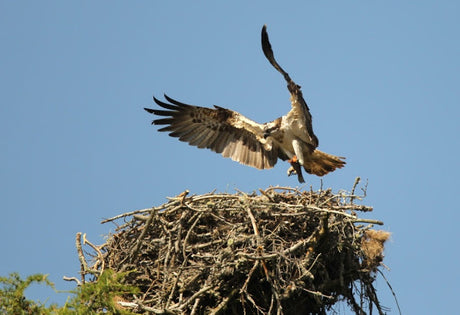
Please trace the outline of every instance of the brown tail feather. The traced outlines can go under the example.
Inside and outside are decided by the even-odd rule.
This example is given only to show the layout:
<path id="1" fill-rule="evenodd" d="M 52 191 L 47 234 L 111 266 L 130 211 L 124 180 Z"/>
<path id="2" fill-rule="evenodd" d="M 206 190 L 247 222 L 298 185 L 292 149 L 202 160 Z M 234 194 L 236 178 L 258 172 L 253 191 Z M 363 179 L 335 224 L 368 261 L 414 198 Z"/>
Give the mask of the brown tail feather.
<path id="1" fill-rule="evenodd" d="M 342 168 L 346 163 L 346 162 L 342 160 L 346 158 L 340 157 L 325 153 L 321 151 L 316 149 L 310 156 L 306 157 L 305 156 L 304 167 L 307 172 L 318 176 L 322 176 L 328 173 L 333 171 L 338 168 Z"/>

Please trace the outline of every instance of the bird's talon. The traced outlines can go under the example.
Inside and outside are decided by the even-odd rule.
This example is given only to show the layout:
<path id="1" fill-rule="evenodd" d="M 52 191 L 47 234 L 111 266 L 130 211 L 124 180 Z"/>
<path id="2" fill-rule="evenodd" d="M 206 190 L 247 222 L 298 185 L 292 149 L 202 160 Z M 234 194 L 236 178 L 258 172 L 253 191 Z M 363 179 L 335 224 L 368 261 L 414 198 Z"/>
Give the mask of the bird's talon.
<path id="1" fill-rule="evenodd" d="M 289 176 L 294 175 L 298 174 L 297 173 L 293 166 L 291 166 L 287 171 L 287 175 Z"/>

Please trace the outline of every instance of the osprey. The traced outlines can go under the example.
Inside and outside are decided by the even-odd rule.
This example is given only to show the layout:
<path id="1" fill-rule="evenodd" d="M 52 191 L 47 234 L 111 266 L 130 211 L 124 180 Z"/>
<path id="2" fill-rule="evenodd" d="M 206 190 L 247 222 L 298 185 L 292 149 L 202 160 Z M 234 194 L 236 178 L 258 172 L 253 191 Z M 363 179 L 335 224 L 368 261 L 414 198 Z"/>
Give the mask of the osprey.
<path id="1" fill-rule="evenodd" d="M 313 131 L 311 114 L 302 94 L 301 89 L 279 65 L 275 60 L 266 29 L 264 24 L 261 35 L 262 47 L 264 54 L 274 68 L 282 74 L 287 83 L 287 87 L 290 93 L 291 109 L 287 114 L 268 123 L 260 124 L 247 118 L 235 111 L 214 105 L 214 108 L 210 108 L 184 104 L 164 95 L 168 103 L 161 101 L 154 97 L 154 101 L 164 109 L 156 109 L 144 108 L 148 112 L 165 118 L 154 119 L 152 124 L 165 126 L 157 131 L 169 132 L 169 135 L 199 148 L 207 148 L 213 151 L 240 163 L 259 169 L 270 169 L 276 164 L 278 159 L 287 160 L 291 165 L 288 171 L 288 175 L 297 174 L 299 182 L 304 182 L 301 167 L 308 173 L 322 176 L 344 166 L 344 158 L 328 154 L 316 149 L 318 145 L 318 139 Z"/>

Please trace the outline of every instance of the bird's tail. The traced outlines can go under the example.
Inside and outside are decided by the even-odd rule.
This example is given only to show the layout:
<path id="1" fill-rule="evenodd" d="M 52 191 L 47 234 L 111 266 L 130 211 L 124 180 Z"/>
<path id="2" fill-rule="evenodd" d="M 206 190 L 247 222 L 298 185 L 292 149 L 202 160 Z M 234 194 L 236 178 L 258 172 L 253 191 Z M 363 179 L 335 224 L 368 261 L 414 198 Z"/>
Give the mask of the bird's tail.
<path id="1" fill-rule="evenodd" d="M 307 172 L 318 176 L 322 176 L 328 173 L 333 171 L 338 168 L 341 168 L 347 163 L 343 160 L 346 158 L 332 155 L 321 151 L 316 149 L 313 153 L 306 158 L 304 162 L 304 167 Z"/>

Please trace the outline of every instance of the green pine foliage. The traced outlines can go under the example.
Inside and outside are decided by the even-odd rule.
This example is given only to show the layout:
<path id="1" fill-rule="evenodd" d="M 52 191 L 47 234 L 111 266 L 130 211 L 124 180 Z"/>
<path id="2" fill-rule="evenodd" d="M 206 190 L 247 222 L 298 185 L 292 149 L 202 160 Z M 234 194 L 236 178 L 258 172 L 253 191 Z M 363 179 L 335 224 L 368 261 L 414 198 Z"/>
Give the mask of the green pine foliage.
<path id="1" fill-rule="evenodd" d="M 54 315 L 81 314 L 92 314 L 101 313 L 126 315 L 131 314 L 135 314 L 121 307 L 115 302 L 115 298 L 128 294 L 135 294 L 139 292 L 139 288 L 123 284 L 123 280 L 129 272 L 119 273 L 106 269 L 99 277 L 97 281 L 85 283 L 72 292 L 73 296 L 68 300 L 64 306 L 59 307 L 55 304 L 47 306 L 38 301 L 28 300 L 24 295 L 24 291 L 33 283 L 43 284 L 55 289 L 54 284 L 47 279 L 47 275 L 37 274 L 29 276 L 25 279 L 21 279 L 18 273 L 12 273 L 7 277 L 0 277 L 0 314 L 36 314 L 45 315 L 50 314 Z"/>
<path id="2" fill-rule="evenodd" d="M 123 284 L 123 280 L 129 272 L 117 273 L 109 269 L 107 269 L 101 274 L 96 282 L 88 283 L 77 288 L 76 295 L 66 305 L 73 315 L 75 310 L 78 314 L 87 314 L 93 312 L 106 312 L 109 314 L 135 314 L 123 309 L 116 304 L 114 299 L 123 295 L 130 294 L 135 294 L 139 292 L 138 288 Z"/>

